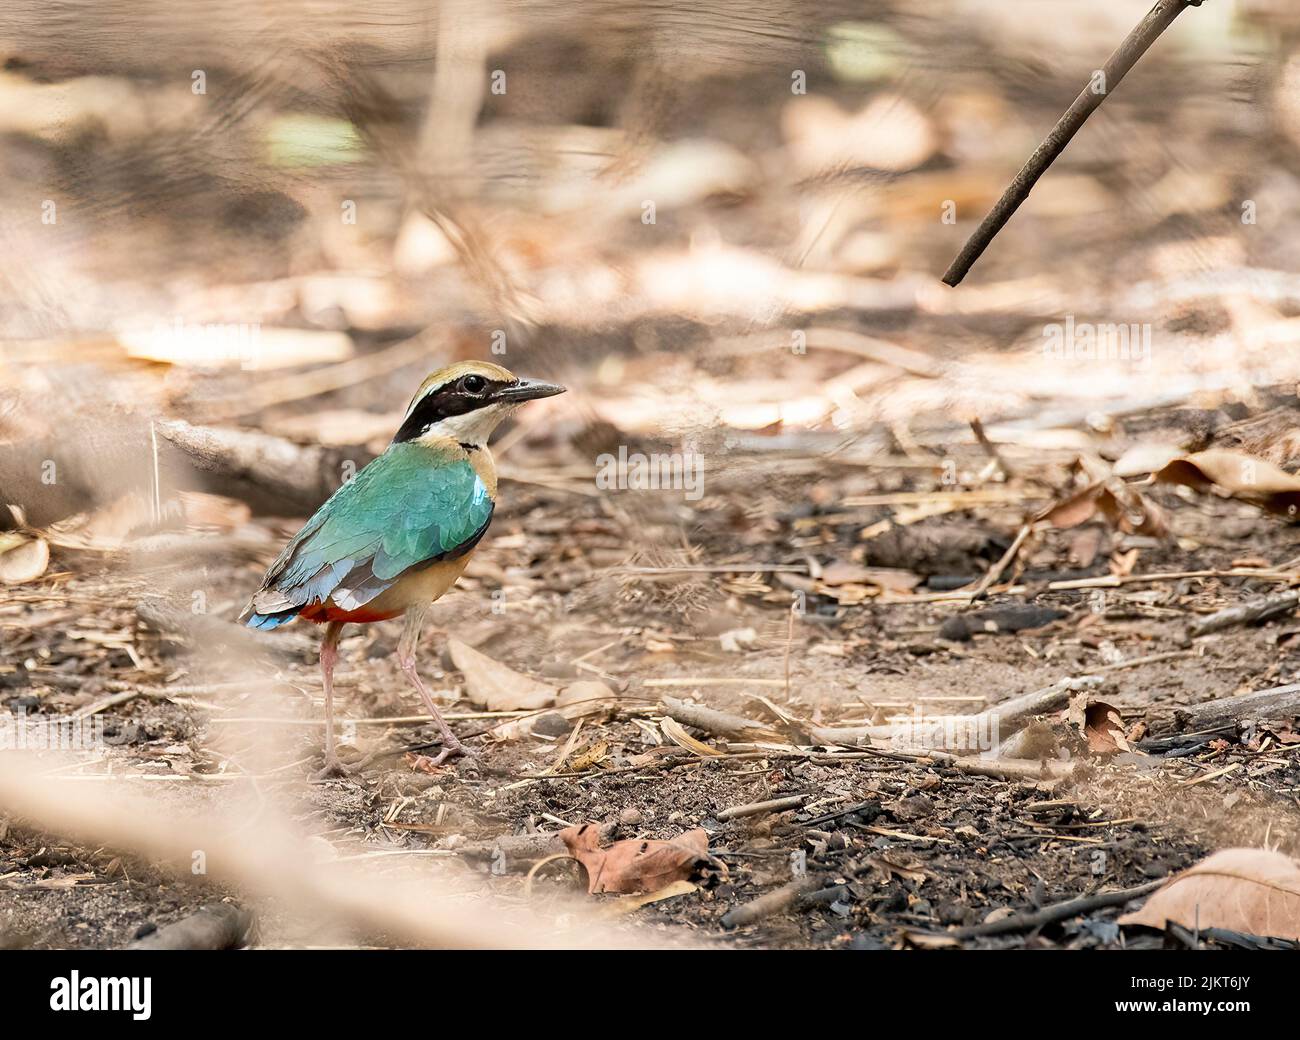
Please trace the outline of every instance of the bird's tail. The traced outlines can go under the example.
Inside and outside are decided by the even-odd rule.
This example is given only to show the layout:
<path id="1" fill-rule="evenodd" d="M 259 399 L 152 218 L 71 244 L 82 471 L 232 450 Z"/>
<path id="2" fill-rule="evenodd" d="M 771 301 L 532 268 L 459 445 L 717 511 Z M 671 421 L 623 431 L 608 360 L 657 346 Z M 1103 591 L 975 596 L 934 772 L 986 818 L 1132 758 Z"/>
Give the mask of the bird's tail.
<path id="1" fill-rule="evenodd" d="M 238 621 L 250 628 L 260 630 L 269 631 L 295 620 L 299 613 L 300 608 L 295 607 L 284 611 L 268 613 L 257 612 L 251 602 L 239 616 Z"/>

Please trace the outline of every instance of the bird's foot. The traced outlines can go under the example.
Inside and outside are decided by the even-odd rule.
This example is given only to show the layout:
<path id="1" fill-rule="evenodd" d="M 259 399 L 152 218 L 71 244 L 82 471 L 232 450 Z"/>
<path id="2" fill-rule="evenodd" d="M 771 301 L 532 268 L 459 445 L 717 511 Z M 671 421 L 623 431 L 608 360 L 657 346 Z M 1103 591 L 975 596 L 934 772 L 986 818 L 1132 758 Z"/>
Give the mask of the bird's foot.
<path id="1" fill-rule="evenodd" d="M 313 774 L 313 780 L 319 782 L 330 778 L 351 776 L 359 773 L 372 761 L 373 755 L 368 755 L 354 763 L 346 764 L 335 754 L 327 753 L 322 768 Z"/>
<path id="2" fill-rule="evenodd" d="M 481 754 L 467 747 L 457 739 L 453 737 L 449 741 L 444 737 L 443 749 L 435 756 L 431 757 L 412 752 L 405 755 L 405 761 L 413 770 L 423 772 L 433 772 L 440 768 L 449 758 L 460 756 L 468 758 L 475 762 L 481 762 Z"/>

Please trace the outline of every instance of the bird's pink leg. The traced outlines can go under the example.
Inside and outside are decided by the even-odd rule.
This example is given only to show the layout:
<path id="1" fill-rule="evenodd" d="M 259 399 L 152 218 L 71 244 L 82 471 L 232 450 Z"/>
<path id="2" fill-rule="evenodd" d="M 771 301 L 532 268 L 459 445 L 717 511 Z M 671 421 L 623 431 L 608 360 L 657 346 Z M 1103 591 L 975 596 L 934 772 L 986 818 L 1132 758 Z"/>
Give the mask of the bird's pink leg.
<path id="1" fill-rule="evenodd" d="M 350 771 L 339 759 L 336 752 L 335 743 L 333 705 L 333 672 L 338 656 L 338 645 L 343 626 L 343 622 L 329 622 L 326 626 L 320 649 L 320 663 L 324 692 L 325 714 L 325 751 L 323 768 L 316 774 L 316 779 L 323 779 L 330 776 L 347 775 Z"/>
<path id="2" fill-rule="evenodd" d="M 408 609 L 405 618 L 405 625 L 398 647 L 398 658 L 401 668 L 420 695 L 426 708 L 438 727 L 442 738 L 442 750 L 433 758 L 428 761 L 431 766 L 438 766 L 455 754 L 477 758 L 476 753 L 463 745 L 453 732 L 442 715 L 417 670 L 415 655 L 428 606 L 421 606 Z"/>

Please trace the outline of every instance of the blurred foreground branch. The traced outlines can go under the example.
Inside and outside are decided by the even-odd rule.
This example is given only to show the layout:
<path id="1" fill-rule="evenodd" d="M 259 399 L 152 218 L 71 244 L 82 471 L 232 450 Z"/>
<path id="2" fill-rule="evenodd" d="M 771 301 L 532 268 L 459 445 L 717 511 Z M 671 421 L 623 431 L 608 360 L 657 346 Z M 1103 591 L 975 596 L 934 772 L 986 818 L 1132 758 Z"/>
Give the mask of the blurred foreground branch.
<path id="1" fill-rule="evenodd" d="M 226 822 L 209 813 L 176 813 L 173 806 L 125 792 L 120 783 L 91 785 L 41 773 L 40 763 L 16 751 L 0 757 L 0 810 L 39 830 L 91 845 L 105 845 L 156 861 L 182 876 L 190 876 L 196 855 L 202 855 L 209 882 L 234 886 L 256 897 L 270 898 L 312 920 L 336 921 L 364 935 L 381 936 L 412 946 L 463 948 L 603 948 L 670 944 L 660 937 L 628 933 L 570 912 L 567 928 L 517 906 L 494 908 L 492 903 L 468 897 L 458 906 L 435 880 L 420 876 L 405 882 L 350 863 L 322 860 L 319 850 L 294 834 L 289 820 L 260 818 L 256 838 L 249 833 L 247 820 Z"/>

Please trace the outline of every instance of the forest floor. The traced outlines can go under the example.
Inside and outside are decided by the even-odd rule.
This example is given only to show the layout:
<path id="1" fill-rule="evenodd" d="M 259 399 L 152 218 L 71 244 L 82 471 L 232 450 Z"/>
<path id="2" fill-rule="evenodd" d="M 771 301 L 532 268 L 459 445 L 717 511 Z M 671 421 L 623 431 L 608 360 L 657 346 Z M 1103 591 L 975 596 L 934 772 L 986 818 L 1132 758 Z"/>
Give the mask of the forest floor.
<path id="1" fill-rule="evenodd" d="M 983 599 L 958 593 L 999 560 L 1060 473 L 1025 455 L 979 486 L 992 504 L 963 506 L 974 488 L 953 488 L 926 466 L 830 467 L 795 505 L 772 492 L 710 495 L 693 517 L 691 554 L 625 562 L 639 522 L 601 497 L 510 481 L 493 531 L 458 589 L 438 605 L 419 662 L 458 730 L 482 755 L 429 770 L 418 756 L 438 739 L 394 661 L 395 622 L 348 630 L 338 682 L 345 755 L 379 754 L 359 775 L 312 783 L 322 741 L 320 686 L 311 640 L 278 635 L 256 644 L 140 614 L 136 605 L 188 586 L 172 560 L 94 572 L 92 554 L 73 551 L 40 589 L 18 592 L 4 610 L 10 708 L 55 717 L 90 711 L 105 724 L 103 751 L 55 773 L 145 790 L 181 815 L 256 790 L 338 857 L 367 856 L 380 873 L 397 858 L 419 859 L 440 886 L 540 905 L 582 892 L 584 876 L 572 860 L 546 864 L 525 889 L 525 875 L 546 849 L 539 836 L 585 822 L 612 828 L 605 836 L 670 839 L 703 827 L 714 862 L 690 874 L 687 889 L 633 911 L 638 921 L 687 927 L 712 941 L 759 946 L 866 947 L 955 943 L 948 930 L 1089 893 L 1163 879 L 1219 848 L 1252 844 L 1300 852 L 1300 738 L 1285 723 L 1180 735 L 1176 709 L 1289 682 L 1300 668 L 1300 627 L 1292 613 L 1191 639 L 1188 627 L 1212 611 L 1285 590 L 1295 579 L 1295 528 L 1240 500 L 1158 484 L 1143 500 L 1173 531 L 1164 539 L 1116 531 L 1099 515 L 1069 528 L 1042 519 Z M 168 877 L 110 851 L 51 841 L 11 819 L 0 835 L 0 882 L 9 893 L 7 941 L 38 946 L 118 946 L 211 900 L 207 885 Z M 1047 712 L 1023 776 L 982 776 L 939 762 L 894 756 L 914 740 L 876 741 L 872 753 L 810 737 L 809 729 L 968 714 L 1069 677 L 1100 676 L 1085 698 L 1117 708 L 1122 744 L 1097 752 L 1066 712 Z M 249 520 L 237 531 L 211 531 L 202 587 L 221 591 L 212 613 L 232 617 L 274 551 L 277 528 Z M 468 679 L 448 653 L 448 634 L 517 672 L 519 698 L 546 682 L 560 707 L 490 712 L 465 697 Z M 1114 906 L 1012 934 L 961 940 L 976 945 L 1130 946 L 1162 942 L 1159 933 L 1116 927 Z M 680 747 L 662 729 L 668 695 L 764 723 L 767 739 L 745 742 L 689 726 L 711 754 Z M 261 907 L 259 941 L 268 945 L 343 942 L 270 904 Z M 801 878 L 807 889 L 782 910 L 741 927 L 724 927 L 726 913 Z M 254 655 L 251 685 L 229 680 L 229 646 Z M 725 809 L 798 795 L 789 807 L 728 819 Z M 973 444 L 958 467 L 991 471 Z"/>

